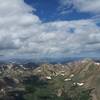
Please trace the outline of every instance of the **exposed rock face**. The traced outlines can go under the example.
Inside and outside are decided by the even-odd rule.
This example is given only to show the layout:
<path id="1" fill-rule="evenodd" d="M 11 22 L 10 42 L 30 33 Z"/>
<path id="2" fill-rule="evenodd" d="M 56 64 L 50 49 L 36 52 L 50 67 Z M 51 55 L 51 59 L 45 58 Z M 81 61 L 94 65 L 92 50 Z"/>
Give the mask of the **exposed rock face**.
<path id="1" fill-rule="evenodd" d="M 36 68 L 35 69 L 31 67 L 32 68 L 24 67 L 24 65 L 19 65 L 15 64 L 3 65 L 0 67 L 0 90 L 1 92 L 5 90 L 3 89 L 9 89 L 7 88 L 13 89 L 15 86 L 15 88 L 20 84 L 22 83 L 25 78 L 26 77 L 34 75 L 39 76 L 41 80 L 42 79 L 51 80 L 59 76 L 61 76 L 63 81 L 66 82 L 70 81 L 73 85 L 84 86 L 82 87 L 88 88 L 86 87 L 94 89 L 93 94 L 93 100 L 100 100 L 100 69 L 100 63 L 92 60 L 81 60 L 83 61 L 78 61 L 70 63 L 62 64 L 43 64 Z M 57 94 L 59 97 L 62 93 L 61 89 L 59 89 Z"/>
<path id="2" fill-rule="evenodd" d="M 75 61 L 77 62 L 68 63 L 63 65 L 59 64 L 58 65 L 56 64 L 57 65 L 46 64 L 42 65 L 39 67 L 35 69 L 35 74 L 38 75 L 44 76 L 46 75 L 55 76 L 61 75 L 66 78 L 65 79 L 64 81 L 71 81 L 71 80 L 77 84 L 78 86 L 82 86 L 90 88 L 93 88 L 94 90 L 93 94 L 93 98 L 98 98 L 97 99 L 98 100 L 100 100 L 100 94 L 99 96 L 100 92 L 100 63 L 89 59 L 90 60 Z M 42 71 L 37 71 L 40 70 Z M 92 99 L 94 100 L 96 100 L 94 99 Z"/>

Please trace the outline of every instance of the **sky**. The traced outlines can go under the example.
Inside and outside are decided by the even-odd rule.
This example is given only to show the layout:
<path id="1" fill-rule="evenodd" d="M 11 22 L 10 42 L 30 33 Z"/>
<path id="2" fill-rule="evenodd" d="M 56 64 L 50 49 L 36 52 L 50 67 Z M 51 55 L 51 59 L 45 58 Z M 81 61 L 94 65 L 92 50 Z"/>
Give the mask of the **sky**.
<path id="1" fill-rule="evenodd" d="M 57 58 L 61 59 L 67 57 L 100 57 L 100 0 L 0 0 L 0 56 L 3 57 L 3 56 L 8 57 L 30 58 L 38 59 L 43 58 L 50 58 L 54 59 Z"/>

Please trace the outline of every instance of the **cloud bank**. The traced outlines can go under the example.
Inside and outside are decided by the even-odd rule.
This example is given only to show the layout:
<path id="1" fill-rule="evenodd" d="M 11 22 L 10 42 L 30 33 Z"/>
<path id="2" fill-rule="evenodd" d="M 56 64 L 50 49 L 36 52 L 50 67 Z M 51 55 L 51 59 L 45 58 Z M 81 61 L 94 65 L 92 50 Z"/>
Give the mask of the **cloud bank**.
<path id="1" fill-rule="evenodd" d="M 32 8 L 26 4 L 25 4 L 24 0 L 0 0 L 0 55 L 9 55 L 7 56 L 14 55 L 30 55 L 34 58 L 42 56 L 52 57 L 64 56 L 69 56 L 74 54 L 78 54 L 84 52 L 95 52 L 100 50 L 100 29 L 93 20 L 85 20 L 65 21 L 59 21 L 43 23 L 38 16 L 31 12 L 37 10 L 33 8 Z M 81 10 L 85 10 L 84 11 L 86 10 L 82 8 Z M 78 0 L 76 0 L 79 4 Z M 88 0 L 87 0 L 88 2 L 90 1 Z M 89 7 L 88 11 L 90 9 Z M 99 0 L 95 0 L 97 1 Z"/>

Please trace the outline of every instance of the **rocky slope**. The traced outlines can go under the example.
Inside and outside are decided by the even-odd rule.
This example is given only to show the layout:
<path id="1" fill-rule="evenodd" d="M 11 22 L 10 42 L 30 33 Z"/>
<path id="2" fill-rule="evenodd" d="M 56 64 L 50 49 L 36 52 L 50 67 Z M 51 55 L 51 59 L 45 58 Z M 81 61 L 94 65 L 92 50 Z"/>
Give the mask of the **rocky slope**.
<path id="1" fill-rule="evenodd" d="M 84 87 L 93 89 L 93 94 L 92 92 L 93 100 L 100 100 L 100 94 L 99 96 L 100 92 L 100 63 L 98 62 L 96 62 L 92 60 L 81 60 L 83 61 L 78 61 L 70 63 L 65 64 L 63 65 L 59 64 L 55 65 L 48 64 L 44 64 L 34 70 L 34 73 L 37 75 L 45 77 L 46 79 L 53 80 L 51 79 L 58 76 L 62 76 L 66 82 L 71 81 L 74 83 L 72 84 L 79 84 L 77 85 L 82 86 Z"/>
<path id="2" fill-rule="evenodd" d="M 93 89 L 92 94 L 92 99 L 95 100 L 100 100 L 100 67 L 100 63 L 93 60 L 85 59 L 87 60 L 82 60 L 69 63 L 63 64 L 43 64 L 36 68 L 35 69 L 31 67 L 32 68 L 29 68 L 23 65 L 13 64 L 5 64 L 0 66 L 0 96 L 1 98 L 3 93 L 3 95 L 5 94 L 10 92 L 8 91 L 23 91 L 23 93 L 25 89 L 23 85 L 23 81 L 27 80 L 27 77 L 34 76 L 32 75 L 39 77 L 39 79 L 46 80 L 47 80 L 51 83 L 53 83 L 54 87 L 65 87 L 65 90 L 67 90 L 70 84 L 75 85 L 86 88 Z M 58 92 L 57 96 L 61 95 L 62 92 L 60 88 L 56 91 Z M 60 94 L 59 92 L 60 90 Z"/>

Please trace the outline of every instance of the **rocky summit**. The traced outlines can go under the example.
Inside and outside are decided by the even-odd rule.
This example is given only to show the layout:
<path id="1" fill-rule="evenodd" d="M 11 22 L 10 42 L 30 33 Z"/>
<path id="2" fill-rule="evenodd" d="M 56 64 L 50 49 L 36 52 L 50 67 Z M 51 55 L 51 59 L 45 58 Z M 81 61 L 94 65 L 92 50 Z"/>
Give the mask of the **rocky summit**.
<path id="1" fill-rule="evenodd" d="M 99 61 L 95 61 L 90 59 L 86 59 L 84 60 L 74 61 L 69 63 L 61 64 L 41 64 L 37 67 L 28 67 L 28 63 L 26 67 L 24 64 L 14 64 L 16 63 L 2 64 L 0 66 L 0 100 L 100 100 L 100 65 Z"/>

